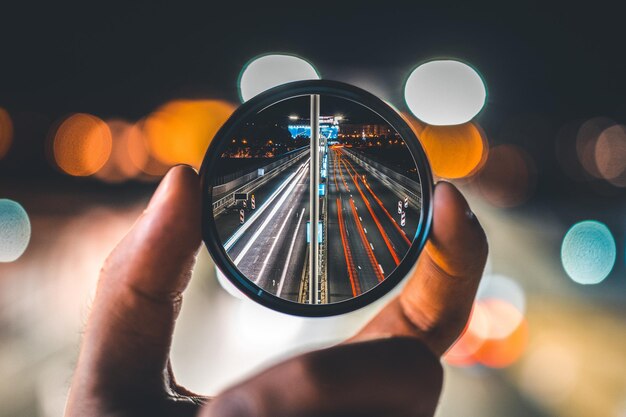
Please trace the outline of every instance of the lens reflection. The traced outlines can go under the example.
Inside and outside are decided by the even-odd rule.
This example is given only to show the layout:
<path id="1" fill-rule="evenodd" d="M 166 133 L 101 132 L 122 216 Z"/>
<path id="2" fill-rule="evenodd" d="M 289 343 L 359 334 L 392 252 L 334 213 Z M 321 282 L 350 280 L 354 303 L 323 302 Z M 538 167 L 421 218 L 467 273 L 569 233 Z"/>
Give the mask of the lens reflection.
<path id="1" fill-rule="evenodd" d="M 231 136 L 222 138 L 224 142 L 212 179 L 213 213 L 220 240 L 233 263 L 246 278 L 266 291 L 284 299 L 302 303 L 327 304 L 356 297 L 375 287 L 392 273 L 406 255 L 418 227 L 421 210 L 421 187 L 417 166 L 403 139 L 396 130 L 378 115 L 360 104 L 329 96 L 319 96 L 319 116 L 311 112 L 311 95 L 286 100 L 269 107 L 249 118 Z M 312 237 L 310 222 L 317 217 L 318 236 Z M 318 189 L 311 199 L 313 176 L 317 176 Z M 319 117 L 319 137 L 310 126 Z M 312 205 L 318 198 L 319 210 Z M 311 152 L 312 148 L 320 152 L 316 155 Z M 317 268 L 311 259 L 318 259 Z"/>

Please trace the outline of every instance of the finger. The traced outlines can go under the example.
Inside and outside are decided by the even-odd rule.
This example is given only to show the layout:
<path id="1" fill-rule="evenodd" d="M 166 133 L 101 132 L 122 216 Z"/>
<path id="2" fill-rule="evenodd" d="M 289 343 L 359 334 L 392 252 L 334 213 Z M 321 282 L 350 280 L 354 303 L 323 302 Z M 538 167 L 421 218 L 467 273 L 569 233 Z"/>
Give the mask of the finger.
<path id="1" fill-rule="evenodd" d="M 487 257 L 488 247 L 486 237 L 482 228 L 461 193 L 450 183 L 440 182 L 436 187 L 434 197 L 434 211 L 431 235 L 420 258 L 413 274 L 399 297 L 383 309 L 353 340 L 360 340 L 388 335 L 419 336 L 437 355 L 442 355 L 460 335 L 467 321 Z"/>
<path id="2" fill-rule="evenodd" d="M 432 416 L 436 407 L 442 384 L 442 369 L 438 359 L 424 345 L 414 338 L 395 338 L 345 345 L 309 353 L 280 364 L 229 390 L 220 395 L 204 408 L 200 415 L 204 417 L 216 417 L 253 416 L 257 417 L 360 416 L 416 417 L 421 416 Z"/>
<path id="3" fill-rule="evenodd" d="M 128 234 L 117 246 L 107 260 L 101 272 L 95 299 L 85 333 L 74 385 L 90 384 L 98 388 L 122 392 L 132 387 L 163 390 L 163 373 L 166 367 L 175 319 L 182 301 L 181 294 L 188 283 L 200 240 L 200 193 L 199 178 L 191 167 L 179 166 L 171 169 L 158 188 L 149 205 Z"/>

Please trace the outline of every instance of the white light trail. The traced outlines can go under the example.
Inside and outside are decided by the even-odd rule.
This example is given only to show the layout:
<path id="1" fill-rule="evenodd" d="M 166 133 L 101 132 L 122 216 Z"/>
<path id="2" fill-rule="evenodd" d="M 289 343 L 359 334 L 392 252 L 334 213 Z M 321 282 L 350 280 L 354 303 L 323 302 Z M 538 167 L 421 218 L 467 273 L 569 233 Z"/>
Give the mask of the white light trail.
<path id="1" fill-rule="evenodd" d="M 276 213 L 282 206 L 287 197 L 291 196 L 292 191 L 307 171 L 308 162 L 304 167 L 304 168 L 295 179 L 289 186 L 285 192 L 274 206 L 272 210 L 269 214 L 265 220 L 261 225 L 255 232 L 251 238 L 247 243 L 234 261 L 235 265 L 238 265 L 239 263 L 247 253 L 256 240 L 276 214 Z"/>
<path id="2" fill-rule="evenodd" d="M 294 233 L 288 254 L 279 284 L 278 290 L 276 295 L 280 298 L 282 291 L 287 271 L 293 251 L 295 244 L 296 239 L 302 220 L 304 216 L 305 208 L 303 208 L 300 214 L 300 218 Z"/>
<path id="3" fill-rule="evenodd" d="M 243 234 L 264 211 L 269 207 L 271 203 L 299 172 L 303 167 L 307 167 L 309 159 L 284 181 L 280 185 L 268 198 L 243 225 L 230 237 L 224 245 L 225 250 L 228 252 Z"/>
<path id="4" fill-rule="evenodd" d="M 265 259 L 264 259 L 262 267 L 258 275 L 254 281 L 256 285 L 260 280 L 264 272 L 270 257 L 272 254 L 280 237 L 287 222 L 293 210 L 293 206 L 287 214 L 275 238 L 273 243 L 270 248 Z"/>

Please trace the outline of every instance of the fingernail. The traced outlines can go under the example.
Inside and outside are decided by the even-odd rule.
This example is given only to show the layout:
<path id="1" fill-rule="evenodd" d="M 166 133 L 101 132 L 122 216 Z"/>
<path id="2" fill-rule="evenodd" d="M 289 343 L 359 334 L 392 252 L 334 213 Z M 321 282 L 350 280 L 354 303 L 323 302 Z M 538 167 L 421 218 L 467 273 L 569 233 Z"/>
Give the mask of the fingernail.
<path id="1" fill-rule="evenodd" d="M 172 181 L 176 167 L 171 168 L 163 178 L 157 189 L 153 195 L 148 205 L 148 209 L 159 205 L 166 200 L 170 190 Z"/>

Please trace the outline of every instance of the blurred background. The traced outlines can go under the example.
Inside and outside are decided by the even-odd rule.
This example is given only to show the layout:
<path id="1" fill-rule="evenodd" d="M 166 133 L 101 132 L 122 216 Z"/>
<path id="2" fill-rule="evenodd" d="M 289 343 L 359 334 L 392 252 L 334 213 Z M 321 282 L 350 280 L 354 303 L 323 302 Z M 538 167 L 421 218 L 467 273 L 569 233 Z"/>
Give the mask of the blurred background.
<path id="1" fill-rule="evenodd" d="M 168 166 L 184 162 L 198 167 L 210 139 L 242 99 L 274 84 L 313 75 L 352 83 L 373 92 L 410 117 L 430 158 L 435 176 L 453 181 L 465 192 L 490 239 L 490 256 L 467 332 L 445 357 L 446 380 L 438 416 L 626 416 L 626 279 L 625 275 L 626 99 L 626 57 L 624 53 L 623 14 L 601 3 L 523 9 L 507 4 L 485 8 L 467 1 L 450 7 L 386 2 L 382 5 L 364 1 L 328 3 L 249 6 L 208 3 L 198 7 L 151 2 L 87 4 L 0 5 L 0 51 L 0 416 L 61 416 L 81 336 L 102 261 L 138 217 Z M 209 395 L 290 354 L 335 343 L 351 334 L 380 308 L 385 300 L 345 316 L 313 320 L 284 316 L 231 296 L 219 285 L 211 259 L 203 248 L 176 330 L 172 359 L 178 381 L 192 389 Z M 303 66 L 255 65 L 255 57 L 283 54 L 302 58 Z M 446 69 L 450 62 L 463 63 L 461 72 Z"/>

